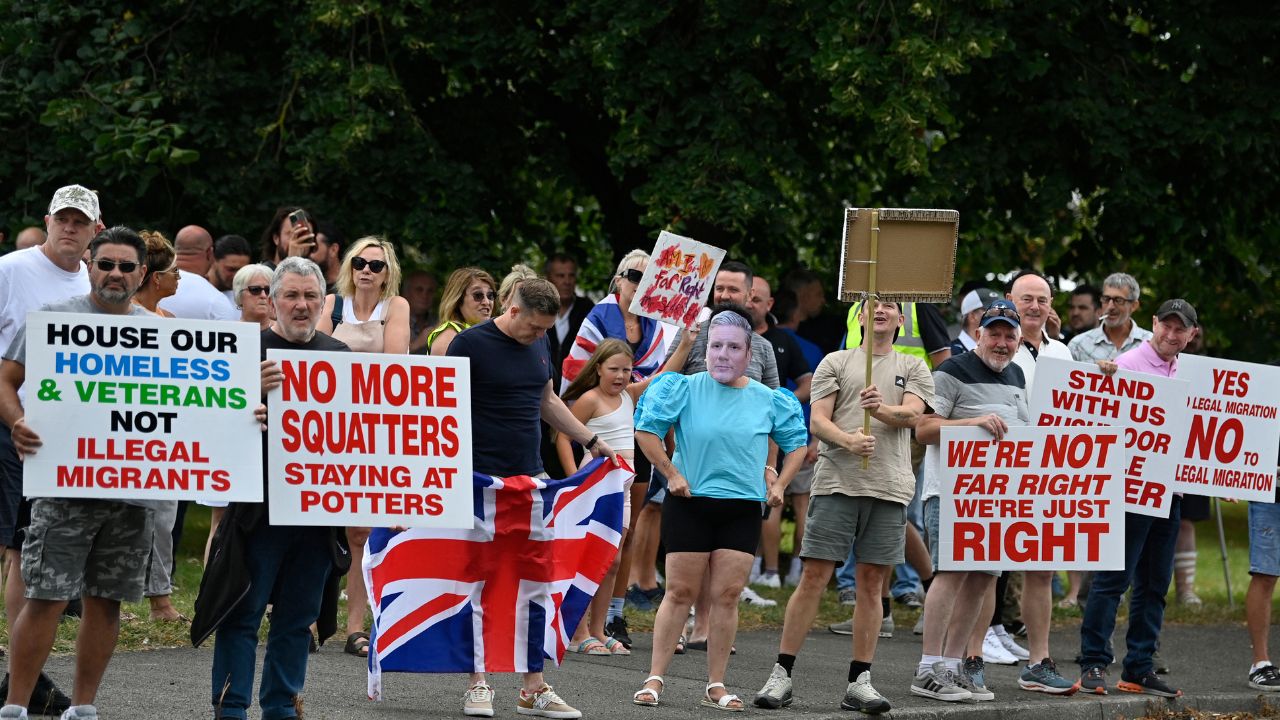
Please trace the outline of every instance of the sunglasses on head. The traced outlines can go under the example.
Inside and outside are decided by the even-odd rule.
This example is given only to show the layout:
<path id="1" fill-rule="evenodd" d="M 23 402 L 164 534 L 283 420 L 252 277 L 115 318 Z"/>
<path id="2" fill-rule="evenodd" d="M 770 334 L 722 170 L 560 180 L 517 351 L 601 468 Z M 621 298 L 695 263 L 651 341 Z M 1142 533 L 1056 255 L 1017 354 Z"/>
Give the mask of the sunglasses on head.
<path id="1" fill-rule="evenodd" d="M 479 303 L 485 301 L 486 299 L 491 302 L 495 301 L 497 296 L 494 291 L 482 292 L 484 291 L 476 291 L 471 293 L 471 298 L 474 302 Z"/>
<path id="2" fill-rule="evenodd" d="M 269 286 L 257 285 L 246 286 L 244 290 L 250 294 L 255 296 L 262 295 L 267 295 L 269 292 Z"/>
<path id="3" fill-rule="evenodd" d="M 387 263 L 382 260 L 369 260 L 359 257 L 354 257 L 351 262 L 353 268 L 358 271 L 363 270 L 367 267 L 375 274 L 381 273 L 387 267 Z"/>
<path id="4" fill-rule="evenodd" d="M 95 259 L 94 263 L 100 271 L 109 272 L 118 267 L 122 273 L 127 274 L 132 273 L 139 267 L 139 263 L 131 261 L 117 261 L 106 259 Z"/>
<path id="5" fill-rule="evenodd" d="M 632 268 L 623 271 L 617 275 L 633 283 L 638 284 L 643 277 L 643 271 Z"/>
<path id="6" fill-rule="evenodd" d="M 1002 306 L 991 306 L 981 316 L 983 320 L 996 317 L 1001 317 L 1013 319 L 1020 322 L 1020 315 L 1013 309 Z"/>

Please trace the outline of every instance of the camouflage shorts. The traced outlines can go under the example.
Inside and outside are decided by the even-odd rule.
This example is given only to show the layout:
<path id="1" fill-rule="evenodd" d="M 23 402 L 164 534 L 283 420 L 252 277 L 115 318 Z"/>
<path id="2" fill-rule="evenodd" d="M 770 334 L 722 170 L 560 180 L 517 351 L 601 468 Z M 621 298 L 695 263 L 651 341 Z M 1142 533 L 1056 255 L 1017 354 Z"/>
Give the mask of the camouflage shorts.
<path id="1" fill-rule="evenodd" d="M 138 601 L 142 598 L 152 538 L 152 512 L 146 508 L 108 500 L 41 498 L 33 501 L 31 521 L 21 553 L 21 572 L 27 587 L 25 595 L 28 599 L 69 600 L 85 595 L 120 601 Z"/>

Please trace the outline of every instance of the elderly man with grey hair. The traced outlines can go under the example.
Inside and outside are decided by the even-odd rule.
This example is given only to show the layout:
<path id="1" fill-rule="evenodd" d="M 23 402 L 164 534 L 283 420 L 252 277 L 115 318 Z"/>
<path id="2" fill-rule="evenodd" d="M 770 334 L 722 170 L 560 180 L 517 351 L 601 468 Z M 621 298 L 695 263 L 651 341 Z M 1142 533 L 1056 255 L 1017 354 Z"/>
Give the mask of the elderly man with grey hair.
<path id="1" fill-rule="evenodd" d="M 285 720 L 299 717 L 311 638 L 310 627 L 319 616 L 324 585 L 330 572 L 345 573 L 351 561 L 342 529 L 269 525 L 266 502 L 260 503 L 233 503 L 226 512 L 211 552 L 209 569 L 202 583 L 193 638 L 201 626 L 217 624 L 212 671 L 212 701 L 215 717 L 244 720 L 251 705 L 258 633 L 267 603 L 274 604 L 258 698 L 264 720 Z M 318 266 L 307 258 L 288 257 L 275 268 L 269 290 L 277 319 L 261 334 L 263 398 L 283 382 L 283 374 L 276 362 L 266 359 L 267 350 L 350 351 L 345 344 L 315 330 L 325 295 L 325 279 Z M 238 572 L 215 580 L 210 577 L 219 562 L 225 567 L 235 565 Z M 234 580 L 246 586 L 239 600 L 225 580 Z M 265 403 L 256 410 L 260 422 L 266 419 Z M 215 600 L 220 596 L 230 600 L 218 608 Z M 263 450 L 265 472 L 267 447 L 264 434 Z M 222 617 L 221 622 L 207 623 L 210 618 Z"/>
<path id="2" fill-rule="evenodd" d="M 1133 349 L 1152 337 L 1152 333 L 1138 326 L 1131 316 L 1140 306 L 1140 288 L 1138 282 L 1129 274 L 1118 272 L 1107 276 L 1103 283 L 1101 298 L 1102 312 L 1102 323 L 1096 328 L 1076 336 L 1070 341 L 1068 348 L 1074 360 L 1081 362 L 1096 363 L 1102 361 L 1110 362 L 1123 353 Z"/>

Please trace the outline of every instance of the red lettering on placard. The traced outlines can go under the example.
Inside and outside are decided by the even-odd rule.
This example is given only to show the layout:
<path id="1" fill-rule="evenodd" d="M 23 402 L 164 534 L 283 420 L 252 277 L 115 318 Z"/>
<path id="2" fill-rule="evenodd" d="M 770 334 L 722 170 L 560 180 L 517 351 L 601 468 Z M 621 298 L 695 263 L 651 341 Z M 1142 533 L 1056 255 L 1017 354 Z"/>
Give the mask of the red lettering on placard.
<path id="1" fill-rule="evenodd" d="M 1213 368 L 1212 371 L 1214 391 L 1217 394 L 1239 397 L 1247 396 L 1250 377 L 1248 372 Z"/>

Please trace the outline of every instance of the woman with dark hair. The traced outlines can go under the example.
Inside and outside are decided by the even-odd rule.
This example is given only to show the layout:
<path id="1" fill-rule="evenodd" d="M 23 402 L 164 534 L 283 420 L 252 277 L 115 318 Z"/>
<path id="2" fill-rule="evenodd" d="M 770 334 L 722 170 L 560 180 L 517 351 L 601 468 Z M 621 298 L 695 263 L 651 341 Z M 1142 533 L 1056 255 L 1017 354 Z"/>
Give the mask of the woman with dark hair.
<path id="1" fill-rule="evenodd" d="M 714 314 L 707 328 L 706 371 L 690 375 L 663 373 L 655 379 L 638 403 L 635 420 L 637 446 L 668 480 L 668 496 L 662 508 L 662 535 L 666 548 L 667 591 L 656 616 L 649 678 L 632 699 L 638 705 L 657 706 L 664 677 L 692 603 L 701 590 L 705 574 L 709 576 L 711 609 L 707 651 L 708 681 L 701 705 L 719 710 L 740 711 L 745 707 L 739 697 L 728 693 L 722 682 L 736 631 L 739 595 L 746 582 L 760 537 L 762 501 L 772 508 L 781 506 L 785 489 L 803 462 L 808 438 L 799 402 L 788 390 L 768 388 L 744 375 L 751 355 L 751 321 L 731 309 Z M 786 455 L 781 470 L 766 483 L 766 472 L 775 465 L 768 446 L 771 438 Z M 675 458 L 668 457 L 663 439 L 671 428 L 676 432 Z"/>
<path id="2" fill-rule="evenodd" d="M 440 356 L 446 355 L 449 345 L 458 333 L 491 317 L 497 296 L 495 279 L 485 271 L 476 267 L 466 267 L 453 271 L 442 291 L 438 314 L 441 322 L 427 337 L 431 355 Z"/>

